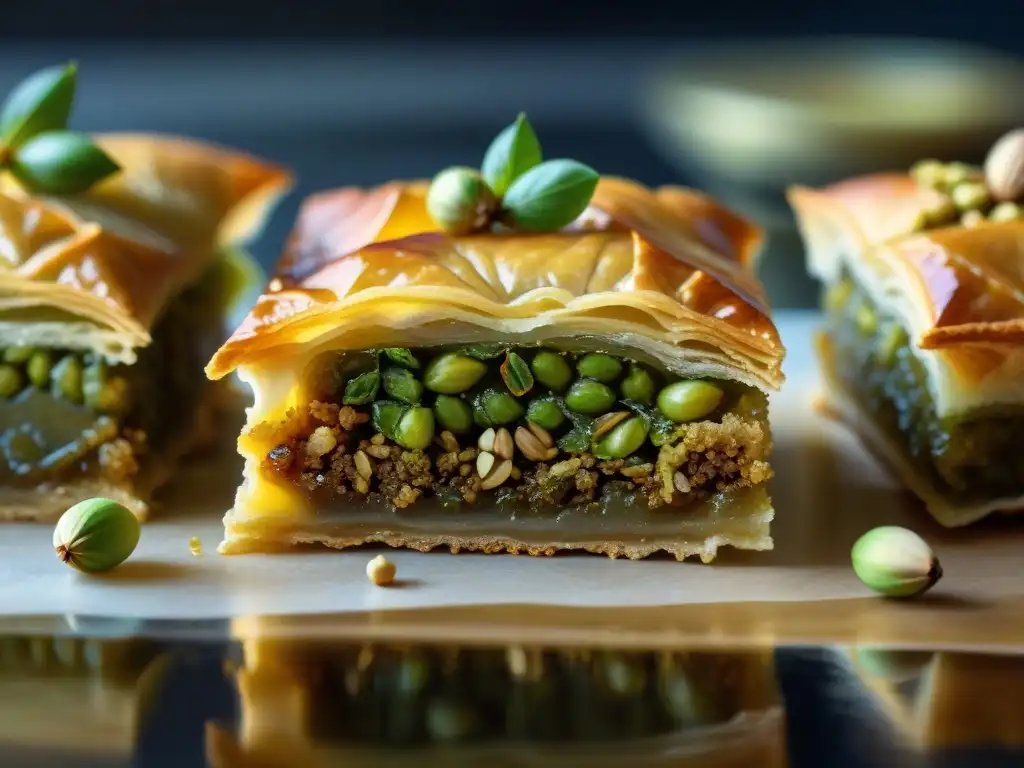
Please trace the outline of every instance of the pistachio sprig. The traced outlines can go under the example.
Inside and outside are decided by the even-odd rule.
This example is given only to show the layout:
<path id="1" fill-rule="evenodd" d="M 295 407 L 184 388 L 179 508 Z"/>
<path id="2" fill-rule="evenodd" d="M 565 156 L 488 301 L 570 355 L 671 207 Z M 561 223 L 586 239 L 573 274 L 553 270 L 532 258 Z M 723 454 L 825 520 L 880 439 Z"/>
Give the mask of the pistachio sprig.
<path id="1" fill-rule="evenodd" d="M 481 169 L 459 166 L 448 168 L 435 177 L 428 191 L 426 203 L 428 212 L 442 230 L 451 234 L 460 235 L 486 230 L 498 223 L 513 229 L 530 232 L 550 232 L 559 230 L 574 221 L 588 207 L 600 177 L 591 167 L 570 159 L 543 160 L 541 145 L 525 114 L 520 113 L 515 122 L 503 129 L 490 144 L 484 156 Z"/>
<path id="2" fill-rule="evenodd" d="M 73 63 L 46 68 L 29 76 L 10 93 L 0 109 L 0 168 L 7 170 L 30 192 L 60 195 L 80 193 L 120 170 L 119 165 L 85 134 L 68 130 L 67 126 L 74 100 L 77 78 L 77 65 Z"/>

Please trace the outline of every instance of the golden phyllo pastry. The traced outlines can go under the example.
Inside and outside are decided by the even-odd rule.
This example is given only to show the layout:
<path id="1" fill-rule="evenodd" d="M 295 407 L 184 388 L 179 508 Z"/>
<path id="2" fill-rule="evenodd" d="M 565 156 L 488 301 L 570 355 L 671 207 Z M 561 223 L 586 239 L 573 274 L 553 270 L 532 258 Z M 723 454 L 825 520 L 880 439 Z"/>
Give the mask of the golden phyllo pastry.
<path id="1" fill-rule="evenodd" d="M 51 520 L 77 501 L 96 495 L 115 499 L 145 517 L 151 492 L 170 475 L 176 459 L 201 440 L 200 426 L 208 421 L 213 392 L 203 375 L 203 363 L 225 336 L 226 314 L 239 289 L 247 257 L 229 246 L 243 242 L 259 229 L 269 208 L 290 184 L 288 173 L 247 156 L 182 139 L 144 135 L 100 135 L 95 141 L 121 169 L 81 194 L 57 196 L 27 191 L 7 176 L 0 191 L 0 509 L 0 519 Z"/>
<path id="2" fill-rule="evenodd" d="M 276 274 L 247 319 L 206 368 L 214 379 L 236 370 L 256 395 L 238 446 L 247 464 L 234 507 L 226 517 L 225 552 L 244 552 L 315 541 L 338 549 L 373 541 L 415 548 L 546 554 L 570 548 L 638 559 L 657 551 L 712 560 L 721 545 L 768 550 L 773 512 L 766 490 L 770 444 L 766 392 L 779 387 L 783 350 L 753 268 L 761 237 L 756 228 L 700 193 L 680 188 L 649 189 L 628 180 L 602 178 L 582 215 L 556 232 L 534 233 L 499 227 L 464 235 L 443 234 L 428 213 L 427 183 L 392 183 L 371 190 L 347 189 L 316 195 L 305 203 Z"/>
<path id="3" fill-rule="evenodd" d="M 817 344 L 832 407 L 861 433 L 869 446 L 887 460 L 907 487 L 923 499 L 930 513 L 945 526 L 967 525 L 993 512 L 1024 508 L 1024 384 L 1024 176 L 1010 186 L 992 160 L 1005 155 L 1006 141 L 996 146 L 985 171 L 960 164 L 921 163 L 909 174 L 883 174 L 847 181 L 819 190 L 796 188 L 789 192 L 806 242 L 810 269 L 825 285 L 826 326 Z M 1024 133 L 1015 142 L 1024 153 Z"/>

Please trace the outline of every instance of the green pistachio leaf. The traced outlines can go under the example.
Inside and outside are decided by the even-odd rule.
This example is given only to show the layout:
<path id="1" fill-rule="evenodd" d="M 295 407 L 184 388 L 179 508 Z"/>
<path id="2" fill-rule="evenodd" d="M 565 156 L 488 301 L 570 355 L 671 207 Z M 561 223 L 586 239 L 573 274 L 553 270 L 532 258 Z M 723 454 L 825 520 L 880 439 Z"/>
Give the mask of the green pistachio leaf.
<path id="1" fill-rule="evenodd" d="M 545 162 L 531 169 L 515 180 L 508 189 L 503 199 L 504 214 L 516 228 L 527 231 L 540 232 L 556 231 L 569 224 L 579 216 L 587 207 L 599 181 L 599 175 L 591 168 L 581 163 L 566 159 L 559 159 Z"/>
<path id="2" fill-rule="evenodd" d="M 541 163 L 542 157 L 541 147 L 536 135 L 525 114 L 520 112 L 515 122 L 505 128 L 497 135 L 488 148 L 483 159 L 481 171 L 487 184 L 497 197 L 504 195 L 511 184 L 524 173 Z"/>
<path id="3" fill-rule="evenodd" d="M 32 74 L 18 85 L 9 95 L 0 109 L 0 138 L 9 148 L 16 148 L 32 137 L 45 132 L 64 129 L 67 124 L 75 94 L 77 71 L 77 65 L 73 62 L 65 65 L 49 67 Z"/>
<path id="4" fill-rule="evenodd" d="M 31 191 L 46 194 L 74 194 L 83 192 L 94 184 L 120 170 L 119 166 L 85 134 L 68 131 L 51 131 L 32 138 L 15 152 L 11 160 L 11 171 L 19 181 Z"/>

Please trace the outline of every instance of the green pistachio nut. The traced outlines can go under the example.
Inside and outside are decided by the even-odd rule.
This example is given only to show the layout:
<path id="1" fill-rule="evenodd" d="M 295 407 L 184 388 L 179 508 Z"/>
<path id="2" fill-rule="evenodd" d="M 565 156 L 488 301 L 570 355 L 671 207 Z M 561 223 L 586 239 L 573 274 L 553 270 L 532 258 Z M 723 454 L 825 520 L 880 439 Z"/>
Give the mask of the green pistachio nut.
<path id="1" fill-rule="evenodd" d="M 611 383 L 618 379 L 622 371 L 622 363 L 615 357 L 601 353 L 589 353 L 577 361 L 576 368 L 580 377 L 592 379 L 604 383 Z"/>
<path id="2" fill-rule="evenodd" d="M 37 349 L 31 356 L 26 365 L 26 372 L 31 383 L 38 388 L 45 388 L 49 382 L 51 370 L 53 366 L 53 357 L 51 351 L 44 349 Z"/>
<path id="3" fill-rule="evenodd" d="M 24 378 L 20 370 L 16 366 L 9 364 L 0 364 L 0 398 L 7 399 L 12 397 L 23 389 L 25 384 Z"/>
<path id="4" fill-rule="evenodd" d="M 867 336 L 873 335 L 877 331 L 878 325 L 878 316 L 870 304 L 863 302 L 856 309 L 854 317 L 855 324 L 860 332 Z"/>
<path id="5" fill-rule="evenodd" d="M 895 363 L 899 350 L 907 344 L 908 340 L 908 335 L 904 328 L 898 323 L 892 322 L 886 327 L 879 340 L 878 353 L 878 358 L 884 365 L 889 366 Z"/>
<path id="6" fill-rule="evenodd" d="M 649 405 L 653 402 L 656 390 L 653 378 L 647 371 L 638 365 L 632 364 L 626 376 L 620 384 L 620 390 L 624 399 L 643 405 Z"/>
<path id="7" fill-rule="evenodd" d="M 528 365 L 517 353 L 508 352 L 505 359 L 500 368 L 500 372 L 503 379 L 510 392 L 517 397 L 525 395 L 534 386 L 534 378 Z"/>
<path id="8" fill-rule="evenodd" d="M 434 436 L 435 426 L 433 411 L 429 408 L 416 406 L 408 409 L 402 416 L 394 430 L 394 441 L 408 450 L 424 450 L 429 446 Z"/>
<path id="9" fill-rule="evenodd" d="M 53 535 L 53 544 L 59 560 L 87 573 L 96 573 L 110 570 L 125 561 L 135 549 L 140 537 L 140 527 L 138 519 L 126 507 L 112 500 L 101 498 L 93 498 L 74 505 L 63 514 L 58 522 Z"/>
<path id="10" fill-rule="evenodd" d="M 954 204 L 960 212 L 980 209 L 988 205 L 992 199 L 987 186 L 984 182 L 963 182 L 952 189 L 951 196 Z"/>
<path id="11" fill-rule="evenodd" d="M 593 446 L 592 452 L 598 459 L 621 459 L 630 456 L 642 447 L 648 437 L 648 425 L 646 420 L 639 416 L 634 416 L 623 421 L 614 427 Z"/>
<path id="12" fill-rule="evenodd" d="M 425 205 L 430 216 L 443 231 L 453 235 L 463 235 L 484 229 L 489 225 L 498 206 L 497 198 L 487 185 L 479 171 L 466 167 L 453 167 L 443 171 L 434 178 L 429 188 Z"/>
<path id="13" fill-rule="evenodd" d="M 130 404 L 130 386 L 128 380 L 120 376 L 110 376 L 106 365 L 101 362 L 96 362 L 84 368 L 82 388 L 85 404 L 95 411 L 107 414 L 122 414 L 126 412 Z"/>
<path id="14" fill-rule="evenodd" d="M 554 430 L 560 427 L 565 421 L 565 415 L 554 397 L 546 396 L 533 399 L 528 406 L 526 416 L 527 420 L 547 430 Z"/>
<path id="15" fill-rule="evenodd" d="M 524 415 L 524 410 L 521 404 L 509 393 L 496 389 L 488 389 L 475 396 L 473 403 L 473 410 L 474 420 L 477 425 L 483 428 L 502 426 L 516 421 Z"/>
<path id="16" fill-rule="evenodd" d="M 623 459 L 629 457 L 642 447 L 647 439 L 649 431 L 649 422 L 641 416 L 633 416 L 619 423 L 595 443 L 591 451 L 600 459 Z"/>
<path id="17" fill-rule="evenodd" d="M 428 364 L 424 373 L 423 380 L 425 387 L 432 392 L 451 395 L 460 394 L 467 391 L 479 382 L 487 372 L 487 365 L 479 359 L 457 353 L 444 353 L 433 360 Z"/>
<path id="18" fill-rule="evenodd" d="M 52 392 L 57 396 L 74 403 L 82 403 L 84 398 L 83 389 L 83 369 L 82 364 L 78 357 L 71 354 L 64 356 L 52 369 L 51 374 Z"/>
<path id="19" fill-rule="evenodd" d="M 990 212 L 988 217 L 990 221 L 997 222 L 1004 222 L 1024 220 L 1024 209 L 1021 205 L 1011 202 L 1002 202 L 995 206 Z"/>
<path id="20" fill-rule="evenodd" d="M 374 402 L 371 410 L 372 421 L 375 429 L 389 439 L 394 440 L 397 427 L 409 406 L 399 402 L 383 400 Z"/>
<path id="21" fill-rule="evenodd" d="M 409 349 L 401 348 L 385 348 L 383 351 L 386 357 L 399 366 L 413 370 L 418 369 L 420 365 L 419 362 Z"/>
<path id="22" fill-rule="evenodd" d="M 512 182 L 528 170 L 542 162 L 542 150 L 536 135 L 525 114 L 520 112 L 515 122 L 505 128 L 497 135 L 488 148 L 484 156 L 481 167 L 482 174 L 489 187 L 498 198 L 503 196 Z"/>
<path id="23" fill-rule="evenodd" d="M 561 159 L 547 161 L 535 166 L 521 175 L 510 185 L 502 200 L 502 217 L 517 229 L 536 232 L 550 232 L 559 230 L 574 221 L 588 206 L 599 180 L 599 175 L 591 168 L 574 160 Z"/>
<path id="24" fill-rule="evenodd" d="M 723 399 L 724 393 L 722 389 L 706 380 L 689 379 L 672 383 L 662 389 L 658 396 L 657 405 L 662 414 L 672 421 L 678 423 L 689 422 L 705 418 L 716 410 Z"/>
<path id="25" fill-rule="evenodd" d="M 368 371 L 352 378 L 346 384 L 343 395 L 343 405 L 365 405 L 375 400 L 379 389 L 381 375 L 376 371 Z"/>
<path id="26" fill-rule="evenodd" d="M 16 148 L 30 138 L 44 132 L 61 130 L 66 127 L 73 103 L 76 86 L 77 66 L 73 63 L 45 68 L 32 74 L 12 90 L 0 110 L 0 139 L 6 146 Z"/>
<path id="27" fill-rule="evenodd" d="M 36 348 L 27 346 L 15 346 L 4 349 L 3 356 L 3 362 L 14 364 L 24 364 L 29 360 Z"/>
<path id="28" fill-rule="evenodd" d="M 852 548 L 851 559 L 855 573 L 866 586 L 884 596 L 899 598 L 915 597 L 929 590 L 942 577 L 942 570 L 938 560 L 926 542 L 914 532 L 897 526 L 882 526 L 869 531 L 859 538 Z"/>
<path id="29" fill-rule="evenodd" d="M 846 305 L 854 290 L 852 282 L 847 279 L 843 279 L 838 282 L 831 285 L 826 289 L 823 301 L 823 305 L 828 312 L 839 313 Z"/>
<path id="30" fill-rule="evenodd" d="M 37 193 L 59 195 L 69 195 L 83 192 L 95 184 L 119 171 L 120 167 L 98 146 L 85 134 L 68 131 L 50 131 L 33 137 L 15 151 L 11 159 L 11 172 L 24 187 Z"/>
<path id="31" fill-rule="evenodd" d="M 945 183 L 945 165 L 940 161 L 933 159 L 928 159 L 917 162 L 911 169 L 910 174 L 921 186 L 933 188 L 939 188 Z"/>
<path id="32" fill-rule="evenodd" d="M 539 350 L 532 360 L 531 366 L 535 379 L 544 386 L 556 392 L 563 392 L 571 383 L 573 376 L 571 368 L 563 356 L 550 350 Z"/>
<path id="33" fill-rule="evenodd" d="M 611 388 L 600 382 L 587 379 L 582 379 L 575 382 L 570 388 L 565 398 L 566 406 L 574 412 L 589 415 L 597 415 L 607 412 L 616 401 L 616 394 Z"/>
<path id="34" fill-rule="evenodd" d="M 434 404 L 435 419 L 442 429 L 450 431 L 455 434 L 462 434 L 469 431 L 473 424 L 473 412 L 468 403 L 458 397 L 450 395 L 438 395 Z"/>
<path id="35" fill-rule="evenodd" d="M 411 405 L 418 405 L 423 393 L 423 385 L 408 369 L 397 367 L 390 367 L 383 371 L 381 378 L 384 390 L 390 398 Z"/>
<path id="36" fill-rule="evenodd" d="M 952 189 L 961 184 L 967 181 L 975 181 L 980 180 L 983 176 L 981 170 L 973 166 L 960 162 L 951 162 L 945 166 L 942 182 L 943 186 L 948 190 Z"/>

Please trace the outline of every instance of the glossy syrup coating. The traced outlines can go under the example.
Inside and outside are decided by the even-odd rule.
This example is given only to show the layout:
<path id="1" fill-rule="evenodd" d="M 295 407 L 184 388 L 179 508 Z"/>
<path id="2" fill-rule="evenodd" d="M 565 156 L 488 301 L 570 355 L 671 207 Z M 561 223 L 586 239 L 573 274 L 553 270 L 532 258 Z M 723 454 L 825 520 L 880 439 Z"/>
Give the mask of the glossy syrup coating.
<path id="1" fill-rule="evenodd" d="M 783 349 L 753 267 L 762 236 L 757 228 L 702 194 L 683 188 L 650 189 L 624 179 L 602 178 L 589 209 L 574 225 L 558 233 L 537 235 L 498 231 L 454 238 L 437 232 L 424 207 L 425 183 L 394 183 L 368 190 L 350 188 L 319 194 L 307 200 L 273 280 L 247 319 L 206 368 L 212 378 L 222 377 L 239 365 L 288 357 L 300 337 L 306 344 L 329 332 L 339 348 L 356 348 L 364 334 L 337 332 L 355 312 L 378 310 L 392 302 L 404 312 L 473 316 L 467 323 L 514 325 L 524 318 L 543 316 L 553 325 L 587 318 L 601 334 L 625 320 L 644 327 L 670 345 L 685 336 L 733 351 L 737 366 L 748 368 L 769 387 L 780 384 Z"/>

